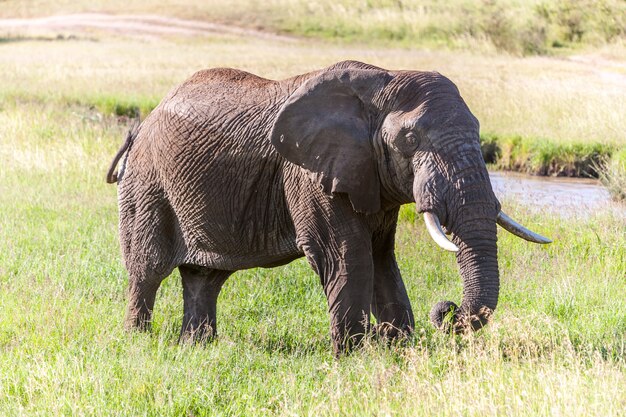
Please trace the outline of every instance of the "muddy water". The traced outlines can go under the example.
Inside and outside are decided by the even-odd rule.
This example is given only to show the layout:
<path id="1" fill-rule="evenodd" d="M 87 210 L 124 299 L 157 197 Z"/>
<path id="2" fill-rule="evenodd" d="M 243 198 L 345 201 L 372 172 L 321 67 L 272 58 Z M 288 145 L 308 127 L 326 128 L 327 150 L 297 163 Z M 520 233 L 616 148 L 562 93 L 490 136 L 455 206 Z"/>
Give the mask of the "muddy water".
<path id="1" fill-rule="evenodd" d="M 491 181 L 495 194 L 503 204 L 508 200 L 512 200 L 524 205 L 534 207 L 538 209 L 568 215 L 587 214 L 608 209 L 626 216 L 626 206 L 613 203 L 608 192 L 598 181 L 587 179 L 557 178 L 532 176 L 513 173 L 490 172 Z"/>

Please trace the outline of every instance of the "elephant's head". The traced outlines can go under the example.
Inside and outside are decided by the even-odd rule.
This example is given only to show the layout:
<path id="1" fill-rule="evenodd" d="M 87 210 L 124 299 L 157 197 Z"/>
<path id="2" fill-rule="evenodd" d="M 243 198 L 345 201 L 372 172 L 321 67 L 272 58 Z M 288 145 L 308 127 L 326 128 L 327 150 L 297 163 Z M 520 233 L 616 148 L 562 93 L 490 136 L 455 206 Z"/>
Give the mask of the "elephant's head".
<path id="1" fill-rule="evenodd" d="M 497 305 L 499 292 L 499 277 L 496 239 L 496 223 L 523 238 L 539 243 L 549 243 L 546 239 L 520 226 L 501 212 L 500 205 L 493 192 L 479 144 L 479 125 L 451 81 L 436 72 L 390 71 L 360 63 L 350 61 L 337 64 L 307 80 L 290 97 L 280 110 L 270 137 L 277 150 L 288 160 L 305 168 L 327 193 L 347 193 L 355 211 L 370 214 L 415 201 L 418 212 L 423 213 L 429 233 L 437 243 L 445 249 L 455 252 L 464 286 L 464 294 L 460 309 L 452 302 L 439 302 L 431 310 L 431 319 L 438 328 L 447 328 L 444 318 L 451 310 L 454 330 L 477 329 L 483 326 Z M 448 240 L 446 233 L 452 234 L 452 241 Z"/>

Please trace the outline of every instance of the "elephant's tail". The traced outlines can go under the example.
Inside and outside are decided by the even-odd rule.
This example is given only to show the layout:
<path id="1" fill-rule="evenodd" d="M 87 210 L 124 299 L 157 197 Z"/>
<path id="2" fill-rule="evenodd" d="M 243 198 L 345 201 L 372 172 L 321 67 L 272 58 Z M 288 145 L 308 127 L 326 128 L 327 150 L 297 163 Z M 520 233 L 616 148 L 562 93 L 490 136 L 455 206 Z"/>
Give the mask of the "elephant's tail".
<path id="1" fill-rule="evenodd" d="M 108 184 L 116 183 L 118 180 L 118 172 L 114 172 L 119 162 L 122 157 L 129 149 L 133 141 L 136 137 L 138 133 L 140 124 L 140 115 L 134 121 L 129 130 L 125 141 L 121 148 L 119 149 L 112 162 L 107 173 L 106 180 Z"/>

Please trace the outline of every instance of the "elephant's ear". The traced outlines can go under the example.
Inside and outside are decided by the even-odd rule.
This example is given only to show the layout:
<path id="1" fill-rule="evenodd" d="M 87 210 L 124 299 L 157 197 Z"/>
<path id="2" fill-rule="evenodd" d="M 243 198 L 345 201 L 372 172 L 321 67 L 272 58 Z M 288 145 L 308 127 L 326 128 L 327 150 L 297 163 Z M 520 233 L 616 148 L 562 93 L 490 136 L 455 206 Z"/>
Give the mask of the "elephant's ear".
<path id="1" fill-rule="evenodd" d="M 289 161 L 307 170 L 315 181 L 319 182 L 326 193 L 347 193 L 355 211 L 369 214 L 380 211 L 380 188 L 370 130 L 371 120 L 371 103 L 373 95 L 380 91 L 390 76 L 386 71 L 363 69 L 340 69 L 326 71 L 304 82 L 288 99 L 280 110 L 270 135 L 271 142 L 279 153 Z"/>

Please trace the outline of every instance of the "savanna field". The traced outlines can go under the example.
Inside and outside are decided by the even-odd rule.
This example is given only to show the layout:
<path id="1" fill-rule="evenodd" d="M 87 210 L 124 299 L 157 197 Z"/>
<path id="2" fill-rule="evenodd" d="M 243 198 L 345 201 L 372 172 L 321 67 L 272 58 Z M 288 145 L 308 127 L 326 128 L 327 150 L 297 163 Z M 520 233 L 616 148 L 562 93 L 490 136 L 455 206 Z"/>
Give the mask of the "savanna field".
<path id="1" fill-rule="evenodd" d="M 227 416 L 231 415 L 478 416 L 486 415 L 613 416 L 626 415 L 626 209 L 623 202 L 586 214 L 562 215 L 558 207 L 536 210 L 530 201 L 502 199 L 505 211 L 530 228 L 555 240 L 550 246 L 533 245 L 499 230 L 500 300 L 491 324 L 475 334 L 452 336 L 437 331 L 429 322 L 429 309 L 441 299 L 461 300 L 462 286 L 454 256 L 434 246 L 413 206 L 402 207 L 395 250 L 416 317 L 416 334 L 405 343 L 389 346 L 372 339 L 351 355 L 337 359 L 332 356 L 326 301 L 317 277 L 303 258 L 280 268 L 239 271 L 226 282 L 218 303 L 219 339 L 205 347 L 177 343 L 182 317 L 182 288 L 177 271 L 159 289 L 152 333 L 126 333 L 123 328 L 127 279 L 118 244 L 116 187 L 105 183 L 106 170 L 124 138 L 132 115 L 148 113 L 169 90 L 201 68 L 236 67 L 272 79 L 284 78 L 352 58 L 387 68 L 436 70 L 452 79 L 481 124 L 484 143 L 494 143 L 492 167 L 539 173 L 600 176 L 618 200 L 626 188 L 626 59 L 624 2 L 604 1 L 599 8 L 588 2 L 548 1 L 452 2 L 446 7 L 434 2 L 345 1 L 311 3 L 298 0 L 255 2 L 205 2 L 200 6 L 190 1 L 30 2 L 0 0 L 0 20 L 91 12 L 125 15 L 156 15 L 210 22 L 247 29 L 239 32 L 207 31 L 203 33 L 110 30 L 105 27 L 8 29 L 0 24 L 0 415 L 5 416 Z"/>

